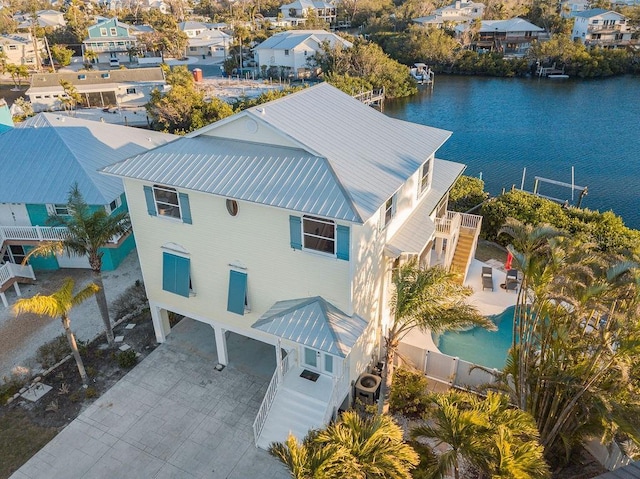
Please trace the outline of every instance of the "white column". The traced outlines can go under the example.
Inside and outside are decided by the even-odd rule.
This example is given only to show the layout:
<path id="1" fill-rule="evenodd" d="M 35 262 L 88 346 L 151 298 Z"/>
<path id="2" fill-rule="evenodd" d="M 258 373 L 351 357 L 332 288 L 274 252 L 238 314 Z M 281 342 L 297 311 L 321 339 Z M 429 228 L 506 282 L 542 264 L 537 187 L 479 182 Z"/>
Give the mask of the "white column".
<path id="1" fill-rule="evenodd" d="M 7 300 L 4 292 L 0 292 L 0 299 L 1 299 L 3 304 L 5 308 L 7 308 L 9 307 L 8 302 Z"/>
<path id="2" fill-rule="evenodd" d="M 278 373 L 278 375 L 281 382 L 283 378 L 282 369 L 282 362 L 281 343 L 281 339 L 279 338 L 277 339 L 276 348 L 276 370 Z"/>
<path id="3" fill-rule="evenodd" d="M 170 332 L 170 326 L 169 322 L 168 311 L 162 308 L 150 304 L 150 308 L 156 339 L 158 343 L 162 343 L 166 341 L 166 337 Z"/>
<path id="4" fill-rule="evenodd" d="M 437 237 L 436 240 L 436 248 L 437 258 L 440 259 L 442 258 L 443 240 L 443 238 L 439 237 Z"/>
<path id="5" fill-rule="evenodd" d="M 218 363 L 224 365 L 228 365 L 228 357 L 225 330 L 219 327 L 211 326 L 214 328 L 215 334 L 216 346 L 218 359 Z"/>
<path id="6" fill-rule="evenodd" d="M 17 282 L 13 282 L 15 283 L 13 285 L 16 292 L 17 296 L 22 296 L 21 293 L 19 286 Z"/>

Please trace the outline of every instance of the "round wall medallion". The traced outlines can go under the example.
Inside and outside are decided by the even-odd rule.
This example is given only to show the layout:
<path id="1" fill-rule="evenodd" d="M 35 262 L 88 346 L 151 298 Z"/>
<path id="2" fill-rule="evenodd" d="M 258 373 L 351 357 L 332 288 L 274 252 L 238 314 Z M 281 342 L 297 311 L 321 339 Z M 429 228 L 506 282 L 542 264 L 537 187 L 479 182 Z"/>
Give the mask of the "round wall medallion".
<path id="1" fill-rule="evenodd" d="M 238 213 L 238 205 L 236 201 L 231 199 L 227 199 L 226 202 L 226 206 L 228 213 L 232 216 L 236 216 Z"/>
<path id="2" fill-rule="evenodd" d="M 252 133 L 256 133 L 258 129 L 258 125 L 256 121 L 250 118 L 245 121 L 245 127 L 247 132 Z"/>

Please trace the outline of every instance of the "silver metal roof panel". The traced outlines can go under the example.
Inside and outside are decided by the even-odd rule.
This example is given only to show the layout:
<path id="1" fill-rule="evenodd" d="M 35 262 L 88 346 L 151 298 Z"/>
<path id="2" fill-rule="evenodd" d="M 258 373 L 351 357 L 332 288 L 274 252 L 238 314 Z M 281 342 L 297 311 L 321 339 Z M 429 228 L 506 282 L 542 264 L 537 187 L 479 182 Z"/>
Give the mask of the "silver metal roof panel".
<path id="1" fill-rule="evenodd" d="M 277 302 L 251 327 L 294 342 L 341 357 L 346 357 L 357 340 L 364 331 L 367 325 L 366 321 L 358 316 L 349 316 L 321 297 L 311 297 Z"/>

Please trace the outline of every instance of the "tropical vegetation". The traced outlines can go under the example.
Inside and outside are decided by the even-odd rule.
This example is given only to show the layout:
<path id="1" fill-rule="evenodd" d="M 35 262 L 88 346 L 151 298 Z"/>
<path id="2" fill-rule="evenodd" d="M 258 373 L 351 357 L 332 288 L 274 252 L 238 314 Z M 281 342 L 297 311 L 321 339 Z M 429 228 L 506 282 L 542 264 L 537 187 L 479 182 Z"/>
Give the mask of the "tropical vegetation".
<path id="1" fill-rule="evenodd" d="M 356 479 L 411 479 L 411 471 L 419 462 L 418 454 L 404 442 L 402 429 L 387 415 L 369 415 L 363 416 L 354 411 L 348 411 L 343 413 L 337 421 L 319 431 L 311 430 L 300 444 L 291 433 L 285 443 L 273 443 L 268 451 L 285 464 L 295 479 L 314 479 L 342 477 Z"/>
<path id="2" fill-rule="evenodd" d="M 102 277 L 102 260 L 104 253 L 101 249 L 114 237 L 122 236 L 130 231 L 130 222 L 128 213 L 124 211 L 108 214 L 103 206 L 92 208 L 86 203 L 76 183 L 71 189 L 67 203 L 68 214 L 54 214 L 49 216 L 47 223 L 53 226 L 61 226 L 67 228 L 69 234 L 64 240 L 44 242 L 29 252 L 24 261 L 34 256 L 40 256 L 65 254 L 79 256 L 87 256 L 93 275 L 93 280 L 97 287 L 96 299 L 103 322 L 109 346 L 114 346 L 114 339 Z"/>
<path id="3" fill-rule="evenodd" d="M 74 294 L 74 279 L 68 278 L 59 290 L 49 295 L 44 295 L 38 294 L 30 298 L 21 298 L 17 300 L 13 307 L 16 314 L 27 313 L 31 313 L 46 316 L 53 318 L 59 317 L 61 321 L 70 347 L 83 383 L 86 387 L 88 383 L 88 377 L 81 357 L 78 349 L 75 337 L 70 327 L 70 313 L 73 308 L 83 302 L 91 296 L 96 294 L 100 288 L 94 283 L 89 284 Z"/>
<path id="4" fill-rule="evenodd" d="M 503 390 L 509 391 L 512 401 L 535 418 L 546 457 L 554 464 L 565 462 L 587 437 L 598 435 L 604 440 L 615 438 L 640 442 L 640 371 L 636 358 L 640 351 L 640 265 L 632 254 L 626 257 L 610 251 L 600 251 L 597 246 L 575 238 L 547 225 L 532 226 L 512 219 L 499 231 L 510 239 L 508 249 L 514 257 L 514 265 L 522 272 L 522 284 L 517 300 L 514 321 L 514 338 L 507 366 L 501 378 Z"/>
<path id="5" fill-rule="evenodd" d="M 424 269 L 419 266 L 414 259 L 401 265 L 392 272 L 393 289 L 390 301 L 390 323 L 384 336 L 384 365 L 378 412 L 388 409 L 389 393 L 393 379 L 395 359 L 400 342 L 413 328 L 436 333 L 475 326 L 494 329 L 495 325 L 464 300 L 472 293 L 471 288 L 460 285 L 453 274 L 448 272 L 439 266 Z"/>

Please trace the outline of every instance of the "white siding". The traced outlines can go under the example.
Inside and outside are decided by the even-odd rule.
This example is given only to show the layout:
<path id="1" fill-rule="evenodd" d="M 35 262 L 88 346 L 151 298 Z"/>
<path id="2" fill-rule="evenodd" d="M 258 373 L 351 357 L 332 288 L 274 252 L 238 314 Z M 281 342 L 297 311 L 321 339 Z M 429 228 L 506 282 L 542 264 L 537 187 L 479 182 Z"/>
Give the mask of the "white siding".
<path id="1" fill-rule="evenodd" d="M 17 203 L 0 203 L 0 226 L 31 226 L 30 219 L 25 205 Z"/>
<path id="2" fill-rule="evenodd" d="M 313 253 L 290 249 L 289 212 L 279 209 L 239 201 L 239 214 L 234 218 L 226 210 L 225 199 L 202 193 L 188 191 L 193 221 L 192 225 L 148 215 L 142 183 L 125 179 L 125 186 L 146 288 L 150 300 L 165 305 L 172 305 L 176 311 L 189 312 L 197 318 L 206 318 L 219 324 L 229 324 L 236 330 L 248 329 L 274 303 L 279 300 L 320 295 L 347 313 L 351 310 L 349 270 L 349 262 Z M 170 242 L 178 244 L 190 252 L 192 282 L 196 295 L 189 298 L 162 291 L 162 246 Z M 226 312 L 230 264 L 244 264 L 248 278 L 248 297 L 251 311 L 243 316 Z"/>
<path id="3" fill-rule="evenodd" d="M 285 137 L 274 132 L 274 130 L 265 124 L 256 121 L 250 118 L 244 116 L 226 124 L 218 126 L 214 129 L 201 133 L 204 135 L 222 138 L 239 140 L 295 148 L 300 148 L 300 145 Z"/>

